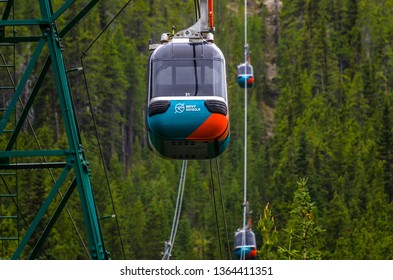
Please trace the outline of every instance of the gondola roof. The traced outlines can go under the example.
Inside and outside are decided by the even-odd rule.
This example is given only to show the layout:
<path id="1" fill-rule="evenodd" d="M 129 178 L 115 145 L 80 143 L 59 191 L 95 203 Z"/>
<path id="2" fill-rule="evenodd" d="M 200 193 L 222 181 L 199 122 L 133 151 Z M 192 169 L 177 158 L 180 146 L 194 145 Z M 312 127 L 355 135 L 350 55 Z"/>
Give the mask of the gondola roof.
<path id="1" fill-rule="evenodd" d="M 224 57 L 220 49 L 213 43 L 208 42 L 204 40 L 193 41 L 188 39 L 178 39 L 174 38 L 171 42 L 165 43 L 161 45 L 152 53 L 151 58 L 152 61 L 157 60 L 162 60 L 185 59 L 206 59 L 223 60 Z"/>

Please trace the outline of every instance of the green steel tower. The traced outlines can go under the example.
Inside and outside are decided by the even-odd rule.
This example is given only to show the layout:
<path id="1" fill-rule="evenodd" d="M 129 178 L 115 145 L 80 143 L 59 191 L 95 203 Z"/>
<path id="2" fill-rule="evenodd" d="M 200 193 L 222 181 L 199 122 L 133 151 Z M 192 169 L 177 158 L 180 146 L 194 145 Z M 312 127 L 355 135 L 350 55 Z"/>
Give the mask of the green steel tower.
<path id="1" fill-rule="evenodd" d="M 7 182 L 17 184 L 17 175 L 18 170 L 56 169 L 58 176 L 36 215 L 29 224 L 23 235 L 19 236 L 19 232 L 7 232 L 13 236 L 7 236 L 0 230 L 0 242 L 17 242 L 11 259 L 21 259 L 24 255 L 28 259 L 35 259 L 38 253 L 74 190 L 78 189 L 89 246 L 90 255 L 92 259 L 108 259 L 103 240 L 91 184 L 89 165 L 84 153 L 69 86 L 62 50 L 61 39 L 97 4 L 98 0 L 91 0 L 59 31 L 55 22 L 74 4 L 75 0 L 66 0 L 55 12 L 52 7 L 51 0 L 37 0 L 41 17 L 36 19 L 15 19 L 13 15 L 14 0 L 0 0 L 0 9 L 3 13 L 0 22 L 0 48 L 15 48 L 15 44 L 21 45 L 27 43 L 36 45 L 35 50 L 32 54 L 21 78 L 16 83 L 11 73 L 16 70 L 8 71 L 10 80 L 14 83 L 5 84 L 4 74 L 0 79 L 0 93 L 8 93 L 9 99 L 0 111 L 0 142 L 2 146 L 0 152 L 0 184 Z M 59 102 L 61 109 L 68 145 L 67 149 L 27 150 L 18 150 L 16 144 L 21 131 L 26 122 L 28 114 L 50 69 L 52 70 Z M 0 207 L 6 206 L 5 200 L 11 201 L 17 208 L 0 216 L 0 222 L 18 221 L 18 192 L 7 185 L 6 191 L 0 191 Z M 24 104 L 20 106 L 20 98 L 26 87 L 26 83 L 32 80 L 31 75 L 33 70 L 39 68 L 41 70 L 32 87 Z M 38 28 L 38 35 L 19 36 L 15 31 L 17 27 Z M 37 236 L 38 225 L 44 221 L 43 217 L 48 214 L 48 208 L 52 209 L 50 218 L 45 220 L 45 228 L 38 233 L 39 237 L 32 240 L 33 235 Z M 0 69 L 15 69 L 14 63 L 7 63 L 4 58 L 0 63 Z M 69 184 L 58 202 L 54 199 L 63 184 Z M 32 248 L 28 253 L 27 247 Z M 34 246 L 30 245 L 34 240 Z"/>

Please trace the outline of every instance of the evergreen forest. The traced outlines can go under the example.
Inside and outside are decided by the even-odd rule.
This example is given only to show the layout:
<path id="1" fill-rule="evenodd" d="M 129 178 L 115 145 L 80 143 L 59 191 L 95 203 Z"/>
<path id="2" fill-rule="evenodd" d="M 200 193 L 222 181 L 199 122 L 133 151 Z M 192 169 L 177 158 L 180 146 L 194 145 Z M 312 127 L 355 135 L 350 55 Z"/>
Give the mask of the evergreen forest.
<path id="1" fill-rule="evenodd" d="M 244 155 L 244 101 L 248 102 L 247 143 L 247 196 L 258 247 L 258 259 L 288 259 L 393 260 L 393 16 L 393 0 L 248 0 L 247 31 L 256 85 L 246 93 L 236 84 L 236 66 L 244 61 L 244 0 L 215 0 L 214 4 L 215 24 L 215 42 L 226 58 L 231 139 L 228 148 L 216 161 L 189 161 L 180 221 L 171 259 L 184 260 L 204 260 L 233 259 L 233 237 L 243 221 Z M 105 246 L 112 259 L 160 259 L 171 231 L 182 161 L 162 158 L 148 148 L 145 124 L 147 60 L 149 56 L 149 39 L 158 44 L 162 33 L 185 29 L 195 23 L 194 0 L 134 0 L 111 22 L 127 0 L 101 0 L 62 40 L 64 58 L 68 70 L 84 66 L 84 76 L 81 71 L 69 71 L 68 77 L 85 153 L 91 169 L 91 178 Z M 68 145 L 54 80 L 45 79 L 17 143 L 17 149 L 60 148 Z M 89 259 L 78 193 L 75 191 L 44 244 L 37 259 Z M 16 231 L 23 235 L 53 185 L 51 172 L 40 170 L 18 170 L 18 203 L 20 210 L 20 221 L 16 228 L 11 222 L 0 221 L 0 235 Z M 34 18 L 40 15 L 38 0 L 15 1 L 14 18 Z M 16 78 L 22 76 L 36 44 L 16 44 Z M 89 1 L 77 1 L 56 23 L 63 27 Z M 15 249 L 15 243 L 1 240 L 0 245 L 0 259 L 9 259 Z M 0 197 L 0 215 L 11 215 L 9 205 Z M 5 194 L 10 183 L 2 176 L 0 192 Z M 29 27 L 20 26 L 17 33 L 40 32 Z M 54 11 L 66 1 L 52 0 Z M 0 107 L 6 107 L 9 100 L 1 95 Z M 3 150 L 8 139 L 1 134 L 0 143 Z M 10 59 L 12 54 L 1 51 L 2 59 Z M 6 75 L 1 68 L 0 81 L 4 82 Z M 34 69 L 32 79 L 37 78 L 40 69 Z M 22 101 L 29 97 L 22 95 Z"/>

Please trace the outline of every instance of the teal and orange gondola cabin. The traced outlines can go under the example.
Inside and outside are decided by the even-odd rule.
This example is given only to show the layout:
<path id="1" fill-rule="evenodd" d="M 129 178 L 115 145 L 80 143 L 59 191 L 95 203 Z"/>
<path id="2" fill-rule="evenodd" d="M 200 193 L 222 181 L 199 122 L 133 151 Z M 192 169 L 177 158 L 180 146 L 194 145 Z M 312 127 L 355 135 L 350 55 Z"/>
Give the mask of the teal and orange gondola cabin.
<path id="1" fill-rule="evenodd" d="M 240 88 L 252 88 L 254 85 L 254 78 L 253 69 L 252 65 L 248 62 L 244 63 L 243 63 L 237 66 L 237 82 Z"/>
<path id="2" fill-rule="evenodd" d="M 166 42 L 161 43 L 151 54 L 148 61 L 148 84 L 147 88 L 148 94 L 146 119 L 149 147 L 164 157 L 174 159 L 212 159 L 223 153 L 227 147 L 230 139 L 225 59 L 220 49 L 214 43 L 204 39 L 180 38 L 174 38 Z"/>

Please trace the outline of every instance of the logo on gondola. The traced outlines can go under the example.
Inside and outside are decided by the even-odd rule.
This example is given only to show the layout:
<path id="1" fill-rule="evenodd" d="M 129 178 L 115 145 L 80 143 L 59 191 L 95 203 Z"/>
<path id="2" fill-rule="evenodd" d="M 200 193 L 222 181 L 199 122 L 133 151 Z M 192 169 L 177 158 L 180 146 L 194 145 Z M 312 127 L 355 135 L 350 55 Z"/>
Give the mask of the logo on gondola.
<path id="1" fill-rule="evenodd" d="M 185 104 L 183 103 L 179 103 L 175 105 L 175 113 L 183 113 L 185 109 Z"/>

